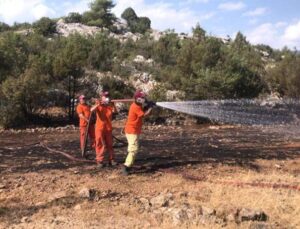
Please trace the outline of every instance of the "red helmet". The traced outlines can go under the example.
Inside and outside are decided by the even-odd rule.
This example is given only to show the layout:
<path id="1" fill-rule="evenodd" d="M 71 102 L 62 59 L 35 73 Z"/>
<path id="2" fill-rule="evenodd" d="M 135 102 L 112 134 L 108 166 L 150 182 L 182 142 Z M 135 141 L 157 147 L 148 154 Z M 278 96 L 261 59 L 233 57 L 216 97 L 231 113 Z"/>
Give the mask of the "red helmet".
<path id="1" fill-rule="evenodd" d="M 101 96 L 108 97 L 109 96 L 109 92 L 108 91 L 104 91 L 100 93 Z"/>
<path id="2" fill-rule="evenodd" d="M 134 97 L 135 99 L 140 98 L 145 98 L 146 96 L 146 95 L 143 91 L 139 90 L 137 90 L 134 95 Z"/>
<path id="3" fill-rule="evenodd" d="M 85 95 L 80 95 L 79 98 L 79 100 L 85 99 Z"/>

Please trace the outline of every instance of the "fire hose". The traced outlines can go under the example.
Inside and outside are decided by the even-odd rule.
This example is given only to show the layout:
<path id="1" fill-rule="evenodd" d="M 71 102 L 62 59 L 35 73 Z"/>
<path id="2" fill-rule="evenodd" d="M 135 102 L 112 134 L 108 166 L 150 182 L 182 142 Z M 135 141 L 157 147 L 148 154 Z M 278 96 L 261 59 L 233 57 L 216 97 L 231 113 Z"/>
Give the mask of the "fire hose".
<path id="1" fill-rule="evenodd" d="M 255 182 L 247 182 L 232 180 L 230 180 L 208 181 L 206 177 L 204 175 L 200 176 L 193 175 L 186 172 L 179 172 L 174 170 L 166 169 L 159 169 L 158 171 L 169 174 L 177 175 L 181 175 L 184 179 L 193 181 L 202 182 L 206 182 L 212 184 L 218 185 L 231 186 L 243 188 L 250 187 L 258 188 L 279 189 L 285 189 L 289 190 L 300 191 L 300 185 L 283 183 L 279 183 Z"/>
<path id="2" fill-rule="evenodd" d="M 94 161 L 90 160 L 77 158 L 68 153 L 64 152 L 59 150 L 53 149 L 49 147 L 45 144 L 41 142 L 40 145 L 42 147 L 46 149 L 51 153 L 61 154 L 63 156 L 67 158 L 72 161 L 81 162 L 91 163 L 95 163 Z"/>

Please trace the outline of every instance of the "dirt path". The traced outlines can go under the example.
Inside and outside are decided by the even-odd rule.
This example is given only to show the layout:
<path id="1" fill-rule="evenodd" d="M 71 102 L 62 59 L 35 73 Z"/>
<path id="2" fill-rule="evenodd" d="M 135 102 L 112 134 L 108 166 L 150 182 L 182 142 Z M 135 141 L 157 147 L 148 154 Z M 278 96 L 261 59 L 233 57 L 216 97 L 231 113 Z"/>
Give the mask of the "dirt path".
<path id="1" fill-rule="evenodd" d="M 142 149 L 137 159 L 134 174 L 124 178 L 120 173 L 121 166 L 114 168 L 107 167 L 101 170 L 91 163 L 78 162 L 69 160 L 60 154 L 51 153 L 37 143 L 43 142 L 54 149 L 63 151 L 75 157 L 80 157 L 77 130 L 56 131 L 49 133 L 0 134 L 0 228 L 177 228 L 219 228 L 223 227 L 234 228 L 240 227 L 245 228 L 300 228 L 300 222 L 300 162 L 300 138 L 287 139 L 280 134 L 263 131 L 259 128 L 223 126 L 187 126 L 183 127 L 165 126 L 147 126 L 141 141 Z M 264 212 L 267 216 L 267 222 L 253 222 L 240 216 L 245 208 Z M 116 148 L 117 160 L 122 164 L 126 153 L 126 148 Z M 115 130 L 115 135 L 123 140 L 118 125 Z M 166 201 L 159 205 L 154 201 L 157 197 Z M 232 211 L 234 218 L 230 218 Z"/>

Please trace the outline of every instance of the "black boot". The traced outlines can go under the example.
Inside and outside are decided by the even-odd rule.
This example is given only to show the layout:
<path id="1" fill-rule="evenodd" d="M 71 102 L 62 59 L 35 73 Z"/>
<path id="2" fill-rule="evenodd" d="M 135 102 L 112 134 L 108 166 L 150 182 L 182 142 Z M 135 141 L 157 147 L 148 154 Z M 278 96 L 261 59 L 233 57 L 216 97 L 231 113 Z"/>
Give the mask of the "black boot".
<path id="1" fill-rule="evenodd" d="M 98 163 L 97 164 L 97 168 L 100 169 L 104 168 L 104 163 L 102 162 Z"/>
<path id="2" fill-rule="evenodd" d="M 109 165 L 112 167 L 119 165 L 118 164 L 116 161 L 112 160 L 109 162 Z"/>
<path id="3" fill-rule="evenodd" d="M 122 173 L 124 176 L 128 176 L 129 174 L 130 168 L 124 165 L 122 169 Z"/>

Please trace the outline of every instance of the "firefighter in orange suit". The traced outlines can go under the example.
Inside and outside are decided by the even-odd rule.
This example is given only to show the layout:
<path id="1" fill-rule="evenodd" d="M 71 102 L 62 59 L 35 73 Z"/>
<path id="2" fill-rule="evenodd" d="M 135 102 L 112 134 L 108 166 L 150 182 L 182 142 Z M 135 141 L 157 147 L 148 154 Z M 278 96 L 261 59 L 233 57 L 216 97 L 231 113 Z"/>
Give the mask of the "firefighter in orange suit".
<path id="1" fill-rule="evenodd" d="M 95 148 L 96 152 L 96 161 L 99 168 L 104 167 L 104 154 L 107 150 L 109 154 L 109 163 L 112 167 L 116 165 L 114 151 L 113 147 L 112 124 L 112 117 L 113 113 L 117 112 L 115 105 L 110 100 L 109 96 L 109 92 L 102 92 L 100 95 L 101 97 L 91 109 L 92 112 L 96 111 L 96 121 L 95 134 L 96 144 Z"/>
<path id="2" fill-rule="evenodd" d="M 89 118 L 91 114 L 90 107 L 90 106 L 86 104 L 85 96 L 84 95 L 80 95 L 79 98 L 79 103 L 76 109 L 77 113 L 79 117 L 80 137 L 80 146 L 81 150 L 83 150 L 84 144 L 85 134 L 88 123 Z M 94 148 L 95 146 L 95 128 L 94 124 L 90 124 L 90 126 L 88 130 L 88 135 L 90 139 L 91 147 Z"/>

